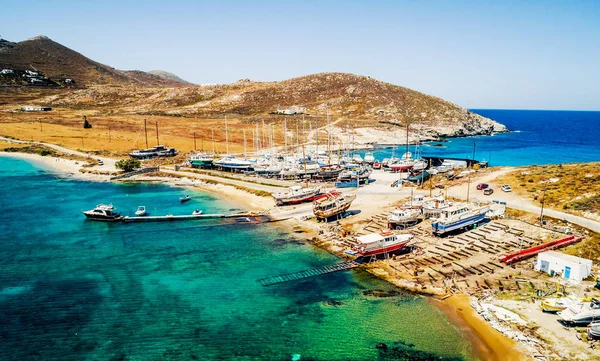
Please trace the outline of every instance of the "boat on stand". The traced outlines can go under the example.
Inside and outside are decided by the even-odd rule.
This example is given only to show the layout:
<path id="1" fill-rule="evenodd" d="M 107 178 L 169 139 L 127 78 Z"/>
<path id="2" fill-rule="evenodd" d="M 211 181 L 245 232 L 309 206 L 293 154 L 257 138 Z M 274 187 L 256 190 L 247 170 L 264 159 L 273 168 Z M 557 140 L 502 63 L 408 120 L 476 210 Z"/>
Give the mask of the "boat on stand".
<path id="1" fill-rule="evenodd" d="M 395 234 L 389 230 L 388 232 L 374 233 L 357 237 L 358 244 L 351 249 L 346 251 L 345 253 L 352 256 L 366 257 L 380 255 L 378 254 L 389 253 L 397 251 L 408 245 L 414 236 L 411 234 Z"/>
<path id="2" fill-rule="evenodd" d="M 455 230 L 466 228 L 470 226 L 475 225 L 482 221 L 489 210 L 489 206 L 477 205 L 473 203 L 462 203 L 447 208 L 441 211 L 439 217 L 431 220 L 433 233 L 437 235 L 443 235 Z"/>
<path id="3" fill-rule="evenodd" d="M 324 197 L 313 202 L 313 212 L 318 220 L 327 220 L 333 217 L 337 217 L 342 216 L 349 208 L 351 204 L 355 199 L 357 195 L 352 195 L 344 194 L 335 190 L 330 192 L 326 193 Z"/>
<path id="4" fill-rule="evenodd" d="M 112 204 L 98 204 L 94 209 L 82 212 L 86 217 L 88 219 L 95 221 L 104 221 L 109 222 L 120 221 L 122 218 L 121 214 L 115 211 L 115 209 Z"/>
<path id="5" fill-rule="evenodd" d="M 275 193 L 272 194 L 275 199 L 278 206 L 297 204 L 312 201 L 322 194 L 319 187 L 309 187 L 303 188 L 300 186 L 293 186 L 288 189 L 288 191 Z"/>
<path id="6" fill-rule="evenodd" d="M 418 223 L 421 212 L 417 209 L 397 209 L 391 211 L 387 218 L 388 222 L 388 229 L 404 229 L 415 225 Z"/>

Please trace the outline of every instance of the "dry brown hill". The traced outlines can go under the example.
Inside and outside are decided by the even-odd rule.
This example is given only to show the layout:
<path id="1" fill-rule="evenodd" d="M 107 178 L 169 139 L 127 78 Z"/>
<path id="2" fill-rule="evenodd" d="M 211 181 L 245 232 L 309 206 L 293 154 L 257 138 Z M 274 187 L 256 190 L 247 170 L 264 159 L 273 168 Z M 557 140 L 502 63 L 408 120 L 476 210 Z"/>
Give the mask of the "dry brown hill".
<path id="1" fill-rule="evenodd" d="M 120 85 L 162 87 L 171 87 L 182 86 L 181 82 L 174 80 L 140 71 L 122 71 L 94 61 L 77 52 L 62 45 L 44 36 L 39 36 L 16 43 L 0 39 L 0 67 L 16 70 L 28 70 L 41 72 L 50 79 L 57 80 L 68 78 L 73 79 L 78 86 L 105 85 Z"/>
<path id="2" fill-rule="evenodd" d="M 343 73 L 322 73 L 276 82 L 256 82 L 242 80 L 232 84 L 171 88 L 96 87 L 67 92 L 45 98 L 43 102 L 49 105 L 104 110 L 111 113 L 203 117 L 215 117 L 228 114 L 247 119 L 268 119 L 274 117 L 271 113 L 279 109 L 292 109 L 307 114 L 324 116 L 327 111 L 334 118 L 353 122 L 352 127 L 403 125 L 407 119 L 425 125 L 430 129 L 439 129 L 436 135 L 459 135 L 486 134 L 505 130 L 504 126 L 473 113 L 455 104 L 403 87 L 376 80 L 369 77 Z"/>
<path id="3" fill-rule="evenodd" d="M 166 71 L 160 70 L 153 70 L 148 72 L 148 73 L 159 76 L 164 78 L 169 79 L 182 83 L 190 85 L 192 85 L 193 84 L 189 82 L 172 73 Z"/>

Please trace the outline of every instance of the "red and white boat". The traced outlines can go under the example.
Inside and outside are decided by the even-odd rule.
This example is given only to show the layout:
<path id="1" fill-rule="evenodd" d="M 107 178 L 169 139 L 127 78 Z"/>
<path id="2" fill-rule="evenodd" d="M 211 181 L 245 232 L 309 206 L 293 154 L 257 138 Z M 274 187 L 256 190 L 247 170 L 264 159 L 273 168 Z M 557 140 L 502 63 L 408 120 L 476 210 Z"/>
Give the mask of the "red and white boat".
<path id="1" fill-rule="evenodd" d="M 310 202 L 320 198 L 321 194 L 320 188 L 316 187 L 311 187 L 303 188 L 299 186 L 294 186 L 289 188 L 287 192 L 281 192 L 272 194 L 276 200 L 276 204 L 279 206 L 297 204 L 305 202 Z"/>
<path id="2" fill-rule="evenodd" d="M 346 251 L 347 254 L 361 256 L 363 257 L 376 255 L 384 253 L 389 253 L 400 249 L 406 246 L 414 237 L 412 234 L 395 234 L 392 232 L 383 232 L 381 233 L 375 233 L 357 237 L 359 244 L 354 247 L 350 250 Z"/>
<path id="3" fill-rule="evenodd" d="M 389 167 L 390 168 L 392 172 L 404 172 L 409 170 L 413 168 L 413 163 L 411 162 L 407 162 L 401 161 L 401 162 L 390 164 Z"/>

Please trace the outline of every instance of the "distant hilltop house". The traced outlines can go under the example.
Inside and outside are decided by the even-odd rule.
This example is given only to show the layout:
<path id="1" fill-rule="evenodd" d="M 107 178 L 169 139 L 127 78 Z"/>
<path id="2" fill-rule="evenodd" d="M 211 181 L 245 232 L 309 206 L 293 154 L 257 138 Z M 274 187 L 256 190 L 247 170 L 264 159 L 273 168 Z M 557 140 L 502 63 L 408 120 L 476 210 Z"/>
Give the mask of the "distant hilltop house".
<path id="1" fill-rule="evenodd" d="M 304 114 L 304 111 L 299 109 L 277 109 L 274 113 L 274 114 L 293 115 L 300 114 Z"/>
<path id="2" fill-rule="evenodd" d="M 52 109 L 51 107 L 33 106 L 23 106 L 20 111 L 29 112 L 47 111 L 51 111 Z"/>
<path id="3" fill-rule="evenodd" d="M 14 74 L 14 71 L 11 69 L 2 69 L 1 71 L 0 69 L 0 74 L 4 75 L 13 74 Z"/>

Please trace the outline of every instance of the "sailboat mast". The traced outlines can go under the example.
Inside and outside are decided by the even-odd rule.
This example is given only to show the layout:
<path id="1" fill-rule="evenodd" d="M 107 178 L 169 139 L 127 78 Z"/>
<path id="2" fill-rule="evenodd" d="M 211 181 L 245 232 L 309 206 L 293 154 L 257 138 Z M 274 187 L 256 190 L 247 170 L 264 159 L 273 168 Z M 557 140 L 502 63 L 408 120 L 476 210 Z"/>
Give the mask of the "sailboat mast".
<path id="1" fill-rule="evenodd" d="M 284 137 L 284 154 L 287 150 L 287 120 L 288 119 L 284 118 L 284 129 L 283 133 Z"/>
<path id="2" fill-rule="evenodd" d="M 227 116 L 225 116 L 225 124 L 226 140 L 226 154 L 229 154 L 228 141 L 228 129 Z"/>
<path id="3" fill-rule="evenodd" d="M 409 147 L 409 126 L 410 124 L 407 117 L 406 135 L 406 151 L 405 153 L 408 157 Z"/>
<path id="4" fill-rule="evenodd" d="M 304 146 L 302 148 L 303 159 L 304 161 L 304 177 L 306 181 L 306 188 L 308 188 L 307 168 L 307 165 L 305 153 Z"/>
<path id="5" fill-rule="evenodd" d="M 326 113 L 327 121 L 327 146 L 328 160 L 328 164 L 331 164 L 331 160 L 330 141 L 331 140 L 330 133 L 330 126 L 328 109 L 327 107 L 327 115 Z"/>
<path id="6" fill-rule="evenodd" d="M 316 119 L 316 153 L 318 158 L 319 149 L 318 151 L 319 143 L 319 133 L 318 118 L 318 114 L 317 112 Z"/>
<path id="7" fill-rule="evenodd" d="M 214 129 L 215 128 L 211 129 L 212 133 L 212 150 L 214 156 L 216 154 L 215 149 L 215 142 L 214 133 Z"/>
<path id="8" fill-rule="evenodd" d="M 149 148 L 148 144 L 147 127 L 147 122 L 145 118 L 144 121 L 144 128 L 145 134 L 146 148 Z"/>

